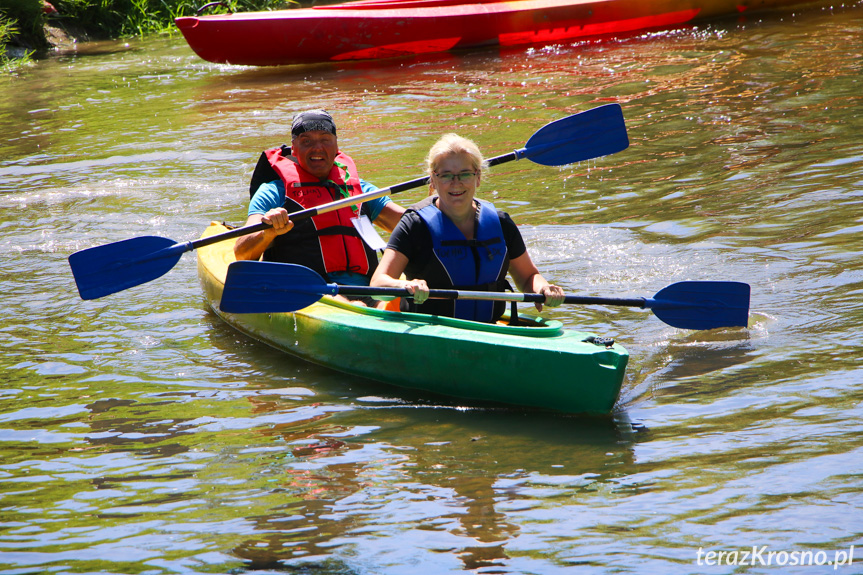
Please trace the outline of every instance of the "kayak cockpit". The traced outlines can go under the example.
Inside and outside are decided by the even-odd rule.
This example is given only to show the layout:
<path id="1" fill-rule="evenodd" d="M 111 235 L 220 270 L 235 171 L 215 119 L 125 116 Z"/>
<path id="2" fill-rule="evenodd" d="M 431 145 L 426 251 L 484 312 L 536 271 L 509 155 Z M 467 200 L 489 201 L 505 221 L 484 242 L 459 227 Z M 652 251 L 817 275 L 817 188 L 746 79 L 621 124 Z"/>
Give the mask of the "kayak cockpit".
<path id="1" fill-rule="evenodd" d="M 325 295 L 319 302 L 331 306 L 388 321 L 419 323 L 430 325 L 437 325 L 477 332 L 494 333 L 534 337 L 553 337 L 561 335 L 563 331 L 563 325 L 560 321 L 547 319 L 540 317 L 519 314 L 517 325 L 510 325 L 510 314 L 507 310 L 498 322 L 493 324 L 474 321 L 417 313 L 387 310 L 367 307 L 347 302 Z"/>

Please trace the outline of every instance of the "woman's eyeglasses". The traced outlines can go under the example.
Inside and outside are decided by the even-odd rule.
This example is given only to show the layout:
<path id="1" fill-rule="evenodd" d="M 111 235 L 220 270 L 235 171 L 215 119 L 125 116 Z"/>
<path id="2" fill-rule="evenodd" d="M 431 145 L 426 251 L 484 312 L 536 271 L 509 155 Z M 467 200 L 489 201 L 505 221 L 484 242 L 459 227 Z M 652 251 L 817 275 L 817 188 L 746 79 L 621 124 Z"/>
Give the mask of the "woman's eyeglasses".
<path id="1" fill-rule="evenodd" d="M 457 179 L 462 182 L 466 182 L 477 175 L 477 172 L 469 171 L 465 171 L 457 174 L 448 173 L 442 174 L 435 172 L 433 174 L 443 182 L 448 184 L 451 183 Z"/>

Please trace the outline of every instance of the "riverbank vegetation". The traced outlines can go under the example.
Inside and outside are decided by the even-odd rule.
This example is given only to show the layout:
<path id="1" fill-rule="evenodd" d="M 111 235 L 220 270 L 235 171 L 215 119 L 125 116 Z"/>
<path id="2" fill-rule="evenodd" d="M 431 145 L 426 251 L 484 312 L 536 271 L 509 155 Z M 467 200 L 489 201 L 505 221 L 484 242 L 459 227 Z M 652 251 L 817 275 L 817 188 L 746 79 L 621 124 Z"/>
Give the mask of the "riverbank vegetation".
<path id="1" fill-rule="evenodd" d="M 13 21 L 4 18 L 0 15 L 0 66 L 6 66 L 10 60 L 9 56 L 7 56 L 5 47 L 11 40 L 17 30 Z"/>
<path id="2" fill-rule="evenodd" d="M 0 0 L 0 66 L 7 70 L 32 58 L 44 56 L 53 48 L 57 32 L 75 39 L 110 39 L 176 33 L 174 18 L 192 14 L 210 0 L 114 0 Z M 281 9 L 299 5 L 295 0 L 224 0 L 205 13 L 234 12 Z"/>

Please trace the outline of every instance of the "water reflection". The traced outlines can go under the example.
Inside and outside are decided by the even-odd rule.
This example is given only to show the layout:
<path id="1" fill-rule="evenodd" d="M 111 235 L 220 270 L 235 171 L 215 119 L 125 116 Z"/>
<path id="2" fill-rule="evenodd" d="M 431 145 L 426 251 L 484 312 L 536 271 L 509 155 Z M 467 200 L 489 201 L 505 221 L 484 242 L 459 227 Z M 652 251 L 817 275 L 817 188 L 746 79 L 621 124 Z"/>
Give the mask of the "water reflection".
<path id="1" fill-rule="evenodd" d="M 603 483 L 624 475 L 632 462 L 631 446 L 636 432 L 626 417 L 589 419 L 521 413 L 511 410 L 410 409 L 375 406 L 375 431 L 365 431 L 363 409 L 340 415 L 339 424 L 265 433 L 290 445 L 316 445 L 316 450 L 294 450 L 286 459 L 274 490 L 288 500 L 265 515 L 247 518 L 256 524 L 256 535 L 233 550 L 252 569 L 273 569 L 314 564 L 339 549 L 338 556 L 361 557 L 368 553 L 383 553 L 407 560 L 407 554 L 455 552 L 465 569 L 504 568 L 512 558 L 505 549 L 521 529 L 509 519 L 510 510 L 534 508 L 555 491 L 573 497 L 573 490 L 595 491 Z M 410 549 L 396 549 L 383 544 L 385 538 L 407 528 L 416 533 Z M 594 473 L 599 467 L 609 469 L 605 474 Z"/>

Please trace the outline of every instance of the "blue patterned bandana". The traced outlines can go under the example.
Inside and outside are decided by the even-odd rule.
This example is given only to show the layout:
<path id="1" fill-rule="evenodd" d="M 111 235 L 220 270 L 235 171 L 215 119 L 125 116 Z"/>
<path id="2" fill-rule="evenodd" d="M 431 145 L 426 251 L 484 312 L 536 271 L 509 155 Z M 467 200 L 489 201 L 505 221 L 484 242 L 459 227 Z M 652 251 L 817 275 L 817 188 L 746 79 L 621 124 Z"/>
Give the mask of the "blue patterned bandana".
<path id="1" fill-rule="evenodd" d="M 327 112 L 323 110 L 312 110 L 298 113 L 293 120 L 291 131 L 292 139 L 303 133 L 309 131 L 324 131 L 336 135 L 336 125 L 331 115 Z"/>

